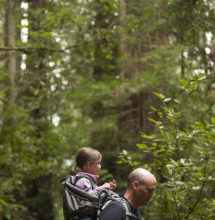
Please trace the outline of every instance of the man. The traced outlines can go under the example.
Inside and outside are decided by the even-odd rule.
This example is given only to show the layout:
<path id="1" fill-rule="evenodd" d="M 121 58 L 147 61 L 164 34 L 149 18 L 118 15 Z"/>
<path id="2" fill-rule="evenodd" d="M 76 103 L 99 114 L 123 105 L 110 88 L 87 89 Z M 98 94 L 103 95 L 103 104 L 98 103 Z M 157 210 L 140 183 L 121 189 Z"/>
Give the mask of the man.
<path id="1" fill-rule="evenodd" d="M 153 174 L 152 174 L 148 171 L 142 168 L 137 168 L 130 173 L 128 177 L 127 188 L 124 195 L 124 198 L 128 203 L 130 207 L 131 213 L 137 217 L 129 217 L 130 220 L 131 219 L 141 219 L 140 215 L 139 214 L 138 207 L 145 205 L 148 203 L 149 199 L 153 197 L 153 193 L 155 189 L 156 183 L 156 179 Z M 124 207 L 117 201 L 111 201 L 104 209 L 101 213 L 99 217 L 99 220 L 124 220 L 128 219 L 128 216 L 126 219 L 126 211 Z"/>

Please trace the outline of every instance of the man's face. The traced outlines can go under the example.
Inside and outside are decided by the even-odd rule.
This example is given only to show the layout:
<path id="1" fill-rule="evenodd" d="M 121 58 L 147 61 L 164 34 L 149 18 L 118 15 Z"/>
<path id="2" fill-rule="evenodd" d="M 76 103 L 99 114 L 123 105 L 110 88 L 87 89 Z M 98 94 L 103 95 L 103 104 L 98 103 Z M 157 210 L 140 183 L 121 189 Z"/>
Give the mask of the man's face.
<path id="1" fill-rule="evenodd" d="M 139 204 L 139 206 L 144 205 L 146 205 L 148 203 L 149 199 L 153 197 L 153 195 L 156 185 L 156 180 L 153 178 L 150 179 L 146 181 L 148 182 L 144 183 L 138 183 L 137 190 L 137 201 Z"/>

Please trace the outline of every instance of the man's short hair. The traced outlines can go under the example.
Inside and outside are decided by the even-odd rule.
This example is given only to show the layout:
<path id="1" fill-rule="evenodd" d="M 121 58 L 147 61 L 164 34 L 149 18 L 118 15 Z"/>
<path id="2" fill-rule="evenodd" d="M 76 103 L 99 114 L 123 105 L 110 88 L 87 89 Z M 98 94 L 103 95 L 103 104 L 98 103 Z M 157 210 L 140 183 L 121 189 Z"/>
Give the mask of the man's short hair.
<path id="1" fill-rule="evenodd" d="M 138 168 L 134 170 L 129 174 L 127 182 L 129 188 L 129 186 L 130 186 L 132 182 L 137 181 L 140 183 L 144 184 L 146 181 L 148 177 L 152 175 L 148 170 L 142 168 Z"/>

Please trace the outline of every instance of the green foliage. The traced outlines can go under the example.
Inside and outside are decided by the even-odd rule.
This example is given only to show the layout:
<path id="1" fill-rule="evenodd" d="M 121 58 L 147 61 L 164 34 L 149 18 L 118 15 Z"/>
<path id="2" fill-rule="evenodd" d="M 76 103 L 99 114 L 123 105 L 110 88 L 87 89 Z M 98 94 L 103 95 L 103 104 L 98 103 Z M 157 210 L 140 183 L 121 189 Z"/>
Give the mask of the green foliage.
<path id="1" fill-rule="evenodd" d="M 136 167 L 140 165 L 140 162 L 136 160 L 133 160 L 133 157 L 137 154 L 133 153 L 130 153 L 126 150 L 122 150 L 122 151 L 119 155 L 119 159 L 121 160 L 117 161 L 118 164 L 122 164 L 126 163 L 130 166 L 132 167 Z"/>
<path id="2" fill-rule="evenodd" d="M 214 193 L 212 189 L 215 181 L 215 153 L 214 149 L 215 131 L 215 127 L 213 117 L 212 122 L 197 122 L 197 121 L 183 127 L 180 122 L 184 120 L 182 112 L 177 111 L 178 106 L 167 106 L 166 102 L 167 98 L 161 94 L 155 93 L 162 102 L 162 107 L 159 109 L 152 108 L 158 116 L 158 120 L 149 119 L 154 125 L 156 133 L 152 135 L 142 134 L 143 142 L 137 145 L 143 155 L 147 155 L 152 158 L 152 162 L 147 166 L 157 175 L 158 183 L 155 196 L 152 200 L 149 206 L 145 208 L 145 215 L 146 219 L 212 219 L 215 213 L 214 204 Z M 127 162 L 132 166 L 136 164 L 129 161 L 135 159 L 135 152 L 131 157 L 127 157 L 128 153 L 125 151 L 121 162 Z M 131 159 L 126 161 L 126 158 Z"/>
<path id="3" fill-rule="evenodd" d="M 145 210 L 146 219 L 212 219 L 214 212 L 213 188 L 214 180 L 214 152 L 213 148 L 215 115 L 214 98 L 214 46 L 215 24 L 214 2 L 210 0 L 203 1 L 161 0 L 152 1 L 142 0 L 125 1 L 125 10 L 119 8 L 119 1 L 113 0 L 84 1 L 72 0 L 47 0 L 44 9 L 36 4 L 43 1 L 21 1 L 28 4 L 28 9 L 21 9 L 20 13 L 27 22 L 20 22 L 17 14 L 18 28 L 28 30 L 28 40 L 24 42 L 20 39 L 16 41 L 13 48 L 0 47 L 0 144 L 0 189 L 0 212 L 9 219 L 37 219 L 40 212 L 40 219 L 46 219 L 44 210 L 40 210 L 41 204 L 46 200 L 54 205 L 56 212 L 49 208 L 49 220 L 54 213 L 57 219 L 62 219 L 61 200 L 59 193 L 59 179 L 69 174 L 69 166 L 65 161 L 73 161 L 76 150 L 84 145 L 98 148 L 103 155 L 104 172 L 101 173 L 101 182 L 108 180 L 114 174 L 121 192 L 125 186 L 124 180 L 130 168 L 142 166 L 157 172 L 159 183 L 156 195 L 150 207 Z M 9 51 L 20 58 L 25 67 L 20 69 L 18 63 L 15 81 L 17 96 L 13 103 L 8 103 L 8 90 L 10 86 L 8 79 L 10 73 L 7 68 Z M 0 1 L 0 42 L 4 46 L 4 39 L 8 39 L 4 26 L 5 9 L 8 1 Z M 120 22 L 122 13 L 125 13 L 124 24 Z M 54 126 L 53 122 L 55 118 L 60 119 Z M 159 100 L 154 97 L 152 91 L 157 91 L 156 95 Z M 119 153 L 120 160 L 117 167 L 116 162 Z M 14 126 L 10 126 L 10 121 L 16 122 Z M 49 180 L 43 186 L 44 178 Z M 142 137 L 145 142 L 139 143 Z M 126 163 L 130 166 L 121 167 Z M 141 137 L 139 131 L 144 131 Z"/>

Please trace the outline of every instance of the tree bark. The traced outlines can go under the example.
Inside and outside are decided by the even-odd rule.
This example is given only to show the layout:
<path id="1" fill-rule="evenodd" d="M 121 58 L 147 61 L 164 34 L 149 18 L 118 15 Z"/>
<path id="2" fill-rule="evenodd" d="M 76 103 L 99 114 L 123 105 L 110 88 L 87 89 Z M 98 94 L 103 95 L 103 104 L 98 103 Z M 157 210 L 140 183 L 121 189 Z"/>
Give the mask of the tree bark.
<path id="1" fill-rule="evenodd" d="M 8 0 L 6 2 L 5 23 L 4 28 L 5 32 L 4 41 L 5 47 L 14 47 L 16 41 L 20 39 L 20 31 L 18 27 L 17 26 L 21 21 L 20 12 L 20 8 L 21 0 Z M 17 91 L 16 78 L 20 70 L 20 57 L 17 53 L 17 52 L 12 51 L 8 51 L 6 54 L 6 70 L 8 74 L 6 81 L 7 88 L 6 92 L 7 100 L 4 104 L 4 111 L 6 112 L 8 108 L 9 110 L 15 104 L 17 95 Z M 15 126 L 16 124 L 16 120 L 10 116 L 5 123 L 6 126 Z"/>
<path id="2" fill-rule="evenodd" d="M 125 36 L 125 28 L 124 28 L 126 24 L 126 4 L 125 0 L 119 0 L 119 57 L 125 56 L 127 53 L 127 48 Z M 126 73 L 126 69 L 123 66 L 124 63 L 121 59 L 120 62 L 120 77 L 122 81 L 125 81 L 126 77 L 128 77 Z"/>
<path id="3" fill-rule="evenodd" d="M 13 47 L 16 39 L 16 33 L 15 14 L 16 1 L 10 0 L 8 0 L 7 3 L 7 7 L 5 15 L 5 46 L 9 47 Z M 9 102 L 14 102 L 15 100 L 16 95 L 15 86 L 16 65 L 16 55 L 11 51 L 8 52 L 7 62 L 8 78 L 8 85 L 9 85 L 7 93 L 7 97 Z"/>

